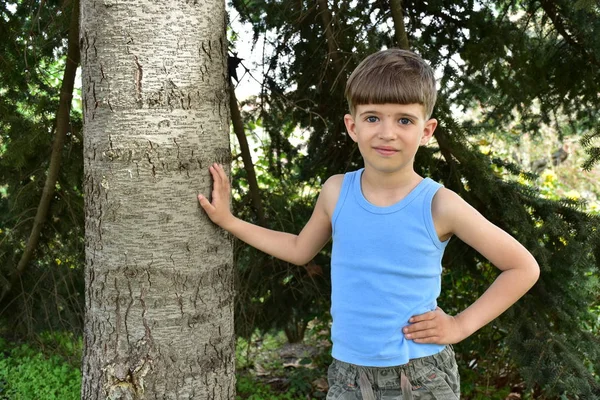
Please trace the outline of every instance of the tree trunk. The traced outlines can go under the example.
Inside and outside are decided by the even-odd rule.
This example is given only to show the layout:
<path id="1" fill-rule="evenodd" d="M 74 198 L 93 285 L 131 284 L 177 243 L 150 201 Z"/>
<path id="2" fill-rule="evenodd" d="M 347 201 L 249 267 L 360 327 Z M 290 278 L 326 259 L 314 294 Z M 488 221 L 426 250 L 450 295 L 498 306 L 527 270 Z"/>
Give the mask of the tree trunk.
<path id="1" fill-rule="evenodd" d="M 86 311 L 85 320 L 82 399 L 231 399 L 235 396 L 233 313 L 233 259 L 231 238 L 211 223 L 198 207 L 196 193 L 210 193 L 209 164 L 219 162 L 228 165 L 230 161 L 228 100 L 226 71 L 225 2 L 220 0 L 161 2 L 149 1 L 81 0 L 81 55 L 83 84 L 86 233 Z"/>

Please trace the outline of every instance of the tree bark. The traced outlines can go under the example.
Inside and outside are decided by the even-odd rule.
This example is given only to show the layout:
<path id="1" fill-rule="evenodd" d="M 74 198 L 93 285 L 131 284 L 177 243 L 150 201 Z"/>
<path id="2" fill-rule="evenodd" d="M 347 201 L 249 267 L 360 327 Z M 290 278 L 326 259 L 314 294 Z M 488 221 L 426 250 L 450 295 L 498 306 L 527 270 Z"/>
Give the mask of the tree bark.
<path id="1" fill-rule="evenodd" d="M 257 221 L 262 226 L 266 226 L 266 221 L 263 207 L 254 167 L 245 131 L 234 88 L 230 86 L 230 110 L 233 127 L 240 146 L 240 149 L 249 187 L 251 200 L 256 212 Z"/>
<path id="2" fill-rule="evenodd" d="M 3 300 L 26 269 L 37 247 L 42 229 L 46 220 L 51 201 L 53 197 L 60 167 L 64 143 L 70 124 L 70 114 L 75 78 L 80 56 L 78 43 L 79 29 L 78 11 L 79 7 L 79 0 L 74 0 L 72 6 L 72 12 L 68 36 L 68 43 L 66 64 L 60 91 L 59 107 L 57 111 L 56 120 L 55 136 L 46 179 L 42 194 L 36 213 L 32 229 L 25 249 L 19 261 L 15 270 L 0 290 L 0 303 Z"/>
<path id="3" fill-rule="evenodd" d="M 235 394 L 233 312 L 233 259 L 231 238 L 209 221 L 197 204 L 196 193 L 210 193 L 211 180 L 207 167 L 214 162 L 230 164 L 228 97 L 226 79 L 225 3 L 221 0 L 161 2 L 149 1 L 81 0 L 81 39 L 84 121 L 84 160 L 86 224 L 86 302 L 82 394 L 82 399 L 233 399 Z"/>
<path id="4" fill-rule="evenodd" d="M 390 0 L 390 7 L 395 29 L 395 36 L 398 47 L 402 49 L 409 50 L 410 48 L 408 39 L 404 23 L 404 12 L 402 2 L 402 0 Z"/>

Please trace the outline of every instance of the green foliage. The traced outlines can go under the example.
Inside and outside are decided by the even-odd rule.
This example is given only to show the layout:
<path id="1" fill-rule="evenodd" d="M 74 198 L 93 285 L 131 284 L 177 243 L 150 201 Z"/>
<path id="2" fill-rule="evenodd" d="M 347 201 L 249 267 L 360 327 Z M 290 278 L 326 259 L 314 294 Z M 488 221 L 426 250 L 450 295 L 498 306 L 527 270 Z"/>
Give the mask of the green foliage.
<path id="1" fill-rule="evenodd" d="M 313 387 L 313 382 L 319 379 L 323 380 L 327 374 L 327 369 L 332 360 L 329 351 L 330 345 L 328 332 L 329 324 L 316 320 L 312 320 L 306 332 L 305 343 L 301 345 L 291 345 L 287 343 L 285 335 L 283 331 L 275 332 L 261 333 L 257 330 L 249 340 L 238 338 L 236 349 L 236 361 L 238 397 L 244 398 L 254 395 L 256 399 L 263 397 L 277 399 L 296 399 L 325 398 L 324 388 Z"/>
<path id="2" fill-rule="evenodd" d="M 316 379 L 321 378 L 327 374 L 321 369 L 295 368 L 289 373 L 288 378 L 291 392 L 297 393 L 299 398 L 307 398 L 313 395 L 313 391 L 312 382 Z M 304 362 L 309 363 L 311 359 L 305 359 Z"/>
<path id="3" fill-rule="evenodd" d="M 52 352 L 42 351 L 25 344 L 19 345 L 11 345 L 0 338 L 0 353 L 4 355 L 0 360 L 0 399 L 15 400 L 54 399 L 59 400 L 80 399 L 81 375 L 79 368 L 68 362 L 57 351 Z M 51 335 L 43 338 L 42 342 L 67 352 L 70 357 L 80 358 L 81 347 L 73 345 L 72 337 L 61 335 Z"/>
<path id="4" fill-rule="evenodd" d="M 293 388 L 283 393 L 276 392 L 268 385 L 244 375 L 237 377 L 236 389 L 237 393 L 236 396 L 236 400 L 240 400 L 244 399 L 251 400 L 294 400 L 307 398 L 297 394 Z"/>
<path id="5" fill-rule="evenodd" d="M 0 271 L 0 285 L 12 278 L 30 234 L 45 181 L 51 153 L 59 101 L 59 91 L 65 63 L 66 41 L 71 11 L 61 0 L 24 2 L 0 2 L 0 36 L 4 39 L 0 43 Z M 0 326 L 16 327 L 0 334 L 18 336 L 52 329 L 81 331 L 83 318 L 83 215 L 83 161 L 81 132 L 82 118 L 78 110 L 71 112 L 70 130 L 64 144 L 62 162 L 56 188 L 35 255 L 11 293 L 0 305 Z"/>

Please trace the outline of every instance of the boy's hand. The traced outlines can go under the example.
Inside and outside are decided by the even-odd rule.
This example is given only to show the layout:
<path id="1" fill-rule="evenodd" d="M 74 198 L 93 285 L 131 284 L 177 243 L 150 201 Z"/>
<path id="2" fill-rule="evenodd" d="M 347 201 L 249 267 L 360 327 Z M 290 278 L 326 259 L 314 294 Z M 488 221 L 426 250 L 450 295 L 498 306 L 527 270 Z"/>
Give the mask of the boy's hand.
<path id="1" fill-rule="evenodd" d="M 459 323 L 456 318 L 445 313 L 441 308 L 437 307 L 436 310 L 419 315 L 414 316 L 409 320 L 410 325 L 402 329 L 406 339 L 412 340 L 417 343 L 450 344 L 455 344 L 466 338 L 462 331 Z"/>
<path id="2" fill-rule="evenodd" d="M 209 167 L 214 182 L 212 194 L 212 203 L 208 201 L 208 199 L 201 194 L 198 195 L 198 199 L 202 207 L 213 222 L 222 227 L 233 217 L 230 210 L 230 186 L 228 178 L 222 166 L 216 163 Z"/>

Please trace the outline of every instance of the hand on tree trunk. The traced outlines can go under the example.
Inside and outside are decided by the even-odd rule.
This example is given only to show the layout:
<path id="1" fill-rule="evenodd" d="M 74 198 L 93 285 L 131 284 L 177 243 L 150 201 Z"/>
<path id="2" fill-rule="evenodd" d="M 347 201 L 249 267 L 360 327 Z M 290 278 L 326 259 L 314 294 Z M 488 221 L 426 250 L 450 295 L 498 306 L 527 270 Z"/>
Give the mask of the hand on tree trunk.
<path id="1" fill-rule="evenodd" d="M 227 222 L 233 219 L 230 209 L 230 187 L 229 180 L 222 166 L 215 163 L 209 167 L 213 180 L 212 203 L 204 195 L 198 194 L 198 200 L 210 219 L 216 224 L 222 227 L 227 224 Z"/>

